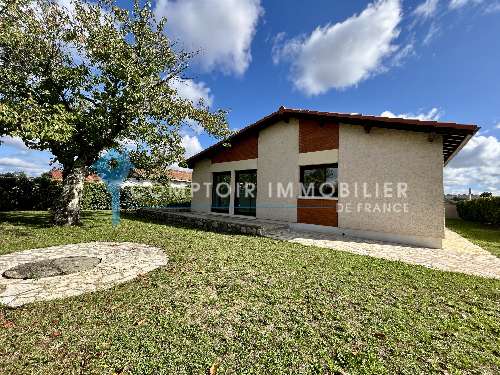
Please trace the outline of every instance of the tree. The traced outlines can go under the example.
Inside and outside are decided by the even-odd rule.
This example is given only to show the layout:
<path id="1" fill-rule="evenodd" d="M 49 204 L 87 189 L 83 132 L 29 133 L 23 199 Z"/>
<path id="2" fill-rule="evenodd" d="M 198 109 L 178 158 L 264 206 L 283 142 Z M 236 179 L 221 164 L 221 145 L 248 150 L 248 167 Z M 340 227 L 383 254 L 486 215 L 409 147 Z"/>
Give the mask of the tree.
<path id="1" fill-rule="evenodd" d="M 1 5 L 0 1 L 0 109 L 0 126 L 21 137 L 29 147 L 51 151 L 55 158 L 63 167 L 63 193 L 55 209 L 54 219 L 57 224 L 75 224 L 79 222 L 80 206 L 85 170 L 95 162 L 103 150 L 133 145 L 131 159 L 136 167 L 145 170 L 166 169 L 168 165 L 182 160 L 184 151 L 181 145 L 182 128 L 195 122 L 201 125 L 207 133 L 217 138 L 223 138 L 229 134 L 225 110 L 210 111 L 203 101 L 196 103 L 180 98 L 171 81 L 182 79 L 193 53 L 183 51 L 165 35 L 166 19 L 156 20 L 148 2 L 143 6 L 136 0 L 131 11 L 117 7 L 113 0 L 100 0 L 96 3 L 79 0 L 73 0 L 68 8 L 53 0 L 11 0 Z"/>
<path id="2" fill-rule="evenodd" d="M 480 194 L 480 197 L 483 198 L 488 198 L 493 196 L 494 195 L 490 192 L 484 192 Z"/>

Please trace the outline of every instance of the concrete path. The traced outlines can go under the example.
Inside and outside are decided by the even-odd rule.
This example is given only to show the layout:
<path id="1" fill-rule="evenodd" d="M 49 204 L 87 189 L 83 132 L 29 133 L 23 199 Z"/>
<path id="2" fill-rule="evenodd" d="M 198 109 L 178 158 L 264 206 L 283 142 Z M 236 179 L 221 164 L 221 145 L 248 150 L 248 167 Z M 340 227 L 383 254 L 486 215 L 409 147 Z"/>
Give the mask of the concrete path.
<path id="1" fill-rule="evenodd" d="M 102 242 L 74 244 L 22 251 L 0 256 L 0 303 L 12 307 L 20 306 L 31 302 L 64 298 L 98 290 L 109 288 L 117 284 L 126 282 L 166 264 L 168 259 L 163 250 L 142 244 Z M 48 263 L 50 267 L 60 267 L 53 261 L 57 259 L 63 261 L 68 256 L 75 262 L 91 258 L 98 258 L 98 262 L 92 262 L 91 268 L 87 263 L 83 268 L 73 264 L 70 270 L 62 268 L 62 273 L 68 273 L 47 277 L 40 277 L 41 267 Z M 36 266 L 37 275 L 33 279 L 12 278 L 4 277 L 15 275 L 20 272 L 11 272 L 21 269 L 20 265 L 28 265 L 31 270 Z M 6 273 L 7 269 L 12 271 Z"/>
<path id="2" fill-rule="evenodd" d="M 265 235 L 270 238 L 289 241 L 306 245 L 322 247 L 391 260 L 397 260 L 411 264 L 421 265 L 430 268 L 492 278 L 500 279 L 500 259 L 454 232 L 446 229 L 443 249 L 422 248 L 399 244 L 368 240 L 333 234 L 313 232 L 302 232 L 283 229 L 267 231 Z"/>

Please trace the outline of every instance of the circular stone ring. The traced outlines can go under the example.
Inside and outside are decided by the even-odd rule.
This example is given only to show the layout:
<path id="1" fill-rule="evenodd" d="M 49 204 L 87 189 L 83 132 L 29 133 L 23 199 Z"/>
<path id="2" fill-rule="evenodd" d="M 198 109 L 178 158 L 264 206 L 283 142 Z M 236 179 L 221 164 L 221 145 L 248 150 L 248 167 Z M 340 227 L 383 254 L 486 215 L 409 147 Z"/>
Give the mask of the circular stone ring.
<path id="1" fill-rule="evenodd" d="M 68 297 L 109 288 L 117 284 L 123 283 L 166 264 L 168 259 L 163 250 L 142 244 L 128 243 L 94 242 L 90 243 L 75 244 L 28 250 L 0 256 L 0 303 L 12 307 L 20 306 L 32 302 Z"/>

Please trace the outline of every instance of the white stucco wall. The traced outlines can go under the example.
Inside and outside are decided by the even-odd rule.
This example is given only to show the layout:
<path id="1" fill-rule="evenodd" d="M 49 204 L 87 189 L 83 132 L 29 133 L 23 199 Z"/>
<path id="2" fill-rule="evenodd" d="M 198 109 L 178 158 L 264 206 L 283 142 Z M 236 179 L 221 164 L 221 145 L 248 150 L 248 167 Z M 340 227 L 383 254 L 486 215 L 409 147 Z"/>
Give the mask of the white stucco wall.
<path id="1" fill-rule="evenodd" d="M 299 181 L 299 162 L 298 158 L 299 152 L 299 122 L 295 119 L 290 119 L 289 123 L 279 122 L 261 131 L 258 138 L 257 200 L 256 217 L 262 219 L 270 219 L 291 222 L 297 222 L 297 188 Z M 293 190 L 291 195 L 278 197 L 277 192 L 278 183 L 284 184 L 285 189 L 288 183 L 292 184 Z M 271 192 L 270 192 L 269 186 L 272 186 Z"/>
<path id="2" fill-rule="evenodd" d="M 207 183 L 212 183 L 211 160 L 207 158 L 199 161 L 194 165 L 192 176 L 192 200 L 191 207 L 192 211 L 205 212 L 211 212 L 211 189 L 207 194 L 207 188 L 202 184 Z M 200 188 L 196 189 L 196 184 L 199 184 Z"/>
<path id="3" fill-rule="evenodd" d="M 299 153 L 299 165 L 302 166 L 319 164 L 323 164 L 338 163 L 338 149 L 330 149 L 332 150 L 314 151 L 316 152 Z"/>
<path id="4" fill-rule="evenodd" d="M 415 132 L 373 128 L 368 135 L 363 127 L 342 124 L 340 128 L 339 159 L 339 183 L 347 183 L 350 189 L 349 197 L 338 197 L 341 208 L 339 215 L 339 227 L 363 231 L 388 233 L 400 236 L 409 236 L 424 239 L 437 240 L 433 243 L 439 244 L 444 235 L 443 174 L 442 138 L 438 136 L 431 143 L 428 139 L 428 134 Z M 361 190 L 364 182 L 368 184 L 368 190 L 373 196 L 376 182 L 382 187 L 385 182 L 406 183 L 408 187 L 406 198 L 365 198 Z M 372 207 L 377 203 L 382 204 L 407 203 L 408 212 L 392 213 L 368 212 L 362 208 L 362 212 L 357 212 L 357 205 L 367 203 Z M 353 187 L 356 182 L 361 187 L 358 191 L 358 197 L 354 196 Z M 349 204 L 353 207 L 353 212 L 346 212 Z"/>
<path id="5" fill-rule="evenodd" d="M 236 161 L 217 163 L 213 163 L 210 168 L 212 172 L 223 172 L 241 170 L 246 170 L 257 169 L 257 159 L 249 159 L 245 160 Z"/>

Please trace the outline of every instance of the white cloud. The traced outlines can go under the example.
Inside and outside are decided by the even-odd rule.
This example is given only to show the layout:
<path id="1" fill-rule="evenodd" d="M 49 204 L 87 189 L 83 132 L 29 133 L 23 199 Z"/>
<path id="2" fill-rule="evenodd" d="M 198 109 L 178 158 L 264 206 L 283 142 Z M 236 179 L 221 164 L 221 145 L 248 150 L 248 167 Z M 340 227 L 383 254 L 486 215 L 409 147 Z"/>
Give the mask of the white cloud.
<path id="1" fill-rule="evenodd" d="M 206 105 L 211 106 L 213 102 L 213 95 L 211 95 L 211 89 L 203 82 L 196 82 L 192 80 L 188 79 L 182 80 L 172 80 L 169 85 L 176 90 L 178 94 L 181 98 L 189 100 L 196 105 L 202 99 Z"/>
<path id="2" fill-rule="evenodd" d="M 0 160 L 0 166 L 6 167 L 25 168 L 37 168 L 37 165 L 23 160 L 18 158 L 10 157 L 1 157 Z"/>
<path id="3" fill-rule="evenodd" d="M 0 137 L 0 145 L 4 146 L 8 146 L 21 150 L 26 150 L 27 148 L 23 141 L 18 137 L 17 137 L 4 136 Z"/>
<path id="4" fill-rule="evenodd" d="M 11 172 L 24 172 L 30 175 L 38 175 L 49 170 L 50 168 L 48 162 L 40 161 L 38 163 L 21 159 L 22 158 L 8 156 L 4 157 L 0 157 L 0 173 Z"/>
<path id="5" fill-rule="evenodd" d="M 391 66 L 402 66 L 405 60 L 410 56 L 416 55 L 415 54 L 415 49 L 414 42 L 412 41 L 405 45 L 407 46 L 400 48 L 399 48 L 397 52 L 394 55 L 391 60 Z"/>
<path id="6" fill-rule="evenodd" d="M 433 21 L 430 26 L 426 35 L 423 41 L 424 44 L 428 44 L 439 34 L 441 30 L 439 26 L 435 23 Z"/>
<path id="7" fill-rule="evenodd" d="M 486 14 L 500 12 L 500 1 L 496 1 L 496 2 L 490 4 L 484 9 L 484 13 L 488 13 Z"/>
<path id="8" fill-rule="evenodd" d="M 434 107 L 427 112 L 418 113 L 414 114 L 415 113 L 409 113 L 395 114 L 390 111 L 386 111 L 382 112 L 380 116 L 384 117 L 395 118 L 412 119 L 438 121 L 442 114 L 439 109 Z"/>
<path id="9" fill-rule="evenodd" d="M 35 150 L 28 148 L 20 138 L 16 137 L 2 136 L 4 137 L 0 137 L 0 173 L 19 171 L 23 171 L 30 175 L 38 175 L 46 171 L 50 170 L 50 160 L 53 156 L 48 152 Z"/>
<path id="10" fill-rule="evenodd" d="M 227 73 L 243 74 L 249 66 L 251 59 L 251 43 L 254 36 L 259 18 L 263 13 L 263 9 L 260 4 L 260 0 L 158 0 L 155 9 L 155 14 L 159 17 L 167 17 L 166 32 L 172 37 L 179 40 L 185 48 L 196 51 L 201 50 L 199 55 L 196 59 L 204 70 L 209 71 L 217 69 Z"/>
<path id="11" fill-rule="evenodd" d="M 439 1 L 440 0 L 427 0 L 422 3 L 415 9 L 413 13 L 418 16 L 420 16 L 426 18 L 433 16 L 436 12 Z"/>
<path id="12" fill-rule="evenodd" d="M 495 127 L 496 129 L 500 129 L 500 122 L 498 123 L 497 123 Z"/>
<path id="13" fill-rule="evenodd" d="M 181 144 L 182 146 L 185 150 L 185 157 L 188 158 L 198 153 L 203 149 L 197 136 L 191 136 L 187 134 L 183 136 L 182 135 Z"/>
<path id="14" fill-rule="evenodd" d="M 401 20 L 401 8 L 399 0 L 378 0 L 368 5 L 359 15 L 354 15 L 342 22 L 317 28 L 309 35 L 300 37 L 285 41 L 281 47 L 274 48 L 274 62 L 285 60 L 291 62 L 292 81 L 297 88 L 309 95 L 317 95 L 325 92 L 332 88 L 340 89 L 352 86 L 383 70 L 383 60 L 399 49 L 393 43 L 400 33 L 397 27 Z"/>
<path id="15" fill-rule="evenodd" d="M 489 191 L 499 195 L 500 193 L 500 140 L 492 136 L 487 136 L 479 135 L 472 138 L 468 143 L 447 166 L 444 171 L 445 187 L 447 191 L 459 192 L 457 191 L 466 192 L 470 186 L 474 192 L 479 193 L 485 191 Z"/>
<path id="16" fill-rule="evenodd" d="M 449 7 L 451 9 L 457 9 L 469 4 L 477 4 L 482 3 L 483 0 L 450 0 Z"/>
<path id="17" fill-rule="evenodd" d="M 192 101 L 196 106 L 199 102 L 201 98 L 205 105 L 212 106 L 214 98 L 211 93 L 211 89 L 203 82 L 196 82 L 192 80 L 188 79 L 182 80 L 175 80 L 170 83 L 171 87 L 175 89 L 180 97 Z M 197 134 L 201 134 L 204 130 L 204 129 L 200 124 L 195 121 L 190 119 L 186 119 L 185 122 L 189 128 Z"/>

